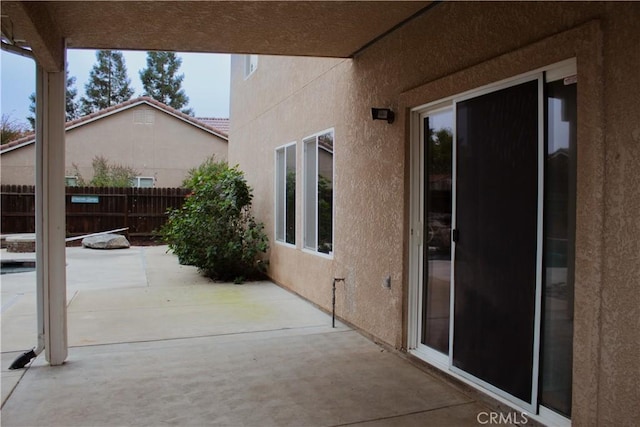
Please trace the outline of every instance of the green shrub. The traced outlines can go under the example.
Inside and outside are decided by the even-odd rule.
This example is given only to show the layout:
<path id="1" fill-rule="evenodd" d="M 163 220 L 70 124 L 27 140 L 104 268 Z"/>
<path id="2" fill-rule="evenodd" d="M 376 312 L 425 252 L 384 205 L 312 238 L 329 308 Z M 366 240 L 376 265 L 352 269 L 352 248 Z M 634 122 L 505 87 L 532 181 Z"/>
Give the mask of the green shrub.
<path id="1" fill-rule="evenodd" d="M 138 172 L 132 168 L 128 166 L 117 164 L 110 164 L 106 158 L 101 156 L 96 156 L 92 161 L 92 165 L 94 172 L 94 176 L 89 182 L 89 186 L 98 187 L 132 187 L 132 181 L 138 174 Z"/>
<path id="2" fill-rule="evenodd" d="M 236 167 L 231 168 L 225 163 L 208 159 L 199 167 L 191 171 L 184 184 L 192 191 L 181 208 L 170 210 L 168 221 L 160 231 L 164 241 L 169 245 L 169 249 L 177 255 L 181 264 L 194 265 L 205 275 L 216 280 L 229 280 L 240 281 L 255 278 L 265 272 L 266 264 L 259 256 L 268 250 L 268 239 L 263 230 L 263 224 L 256 222 L 250 211 L 252 198 L 251 189 L 246 183 L 243 173 Z"/>
<path id="3" fill-rule="evenodd" d="M 206 159 L 202 164 L 195 168 L 189 170 L 187 175 L 182 184 L 183 187 L 193 190 L 200 186 L 203 182 L 214 180 L 222 172 L 229 168 L 225 161 L 216 162 L 213 156 Z"/>
<path id="4" fill-rule="evenodd" d="M 82 176 L 77 165 L 72 162 L 72 167 L 68 174 L 76 177 L 77 185 L 81 186 L 102 187 L 131 187 L 133 181 L 139 173 L 136 170 L 129 166 L 117 164 L 111 164 L 104 156 L 96 156 L 92 159 L 93 177 L 87 182 Z"/>

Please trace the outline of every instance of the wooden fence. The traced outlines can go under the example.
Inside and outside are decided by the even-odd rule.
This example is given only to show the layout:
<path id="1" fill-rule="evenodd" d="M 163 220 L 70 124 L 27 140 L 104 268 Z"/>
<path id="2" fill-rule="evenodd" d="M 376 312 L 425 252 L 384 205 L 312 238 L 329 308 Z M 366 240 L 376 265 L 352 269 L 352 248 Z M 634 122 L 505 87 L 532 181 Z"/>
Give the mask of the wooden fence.
<path id="1" fill-rule="evenodd" d="M 152 240 L 167 218 L 166 212 L 170 208 L 180 208 L 189 190 L 181 188 L 116 188 L 94 187 L 66 187 L 66 224 L 67 238 L 86 234 L 128 227 L 127 237 L 132 241 L 141 242 Z M 35 186 L 1 185 L 1 229 L 3 234 L 35 232 Z"/>

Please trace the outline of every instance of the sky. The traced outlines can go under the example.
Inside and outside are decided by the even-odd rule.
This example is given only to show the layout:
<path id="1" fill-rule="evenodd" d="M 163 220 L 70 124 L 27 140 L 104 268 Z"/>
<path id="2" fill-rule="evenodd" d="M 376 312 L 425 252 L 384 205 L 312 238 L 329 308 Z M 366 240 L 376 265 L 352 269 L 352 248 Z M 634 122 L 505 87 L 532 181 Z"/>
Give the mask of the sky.
<path id="1" fill-rule="evenodd" d="M 182 64 L 178 72 L 185 75 L 182 86 L 189 99 L 188 107 L 193 109 L 196 117 L 229 117 L 230 69 L 230 55 L 221 54 L 177 53 L 182 59 Z M 35 91 L 35 64 L 33 60 L 2 51 L 0 58 L 1 101 L 0 108 L 2 115 L 9 115 L 12 120 L 29 125 L 26 118 L 29 114 L 29 95 Z M 82 50 L 68 49 L 67 58 L 69 75 L 76 77 L 77 101 L 84 95 L 84 88 L 89 78 L 90 70 L 96 62 L 95 50 Z M 146 52 L 136 51 L 124 51 L 125 64 L 131 85 L 135 92 L 134 97 L 141 96 L 143 91 L 139 75 L 139 71 L 146 67 Z"/>

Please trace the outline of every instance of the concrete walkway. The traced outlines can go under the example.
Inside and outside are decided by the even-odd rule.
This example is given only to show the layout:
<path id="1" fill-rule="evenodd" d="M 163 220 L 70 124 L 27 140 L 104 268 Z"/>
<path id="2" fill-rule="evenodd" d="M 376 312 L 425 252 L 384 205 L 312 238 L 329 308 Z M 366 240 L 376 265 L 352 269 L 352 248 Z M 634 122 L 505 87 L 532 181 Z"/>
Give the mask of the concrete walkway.
<path id="1" fill-rule="evenodd" d="M 378 346 L 342 324 L 332 330 L 330 317 L 296 296 L 267 281 L 240 285 L 213 283 L 198 275 L 194 268 L 179 265 L 175 257 L 165 252 L 166 247 L 135 247 L 127 250 L 101 251 L 78 248 L 67 248 L 69 356 L 64 366 L 49 367 L 41 354 L 27 370 L 7 371 L 8 366 L 22 352 L 36 345 L 35 272 L 2 275 L 2 426 L 16 426 L 326 426 L 349 425 L 386 426 L 476 426 L 478 413 L 489 410 L 463 393 Z M 2 259 L 16 255 L 3 252 Z"/>

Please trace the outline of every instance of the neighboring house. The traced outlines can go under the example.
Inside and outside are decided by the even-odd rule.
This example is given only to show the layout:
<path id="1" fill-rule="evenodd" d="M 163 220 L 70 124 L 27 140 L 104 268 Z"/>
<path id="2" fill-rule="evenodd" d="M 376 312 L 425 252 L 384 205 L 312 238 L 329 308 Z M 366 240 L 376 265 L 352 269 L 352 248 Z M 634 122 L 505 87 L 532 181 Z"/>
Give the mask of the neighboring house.
<path id="1" fill-rule="evenodd" d="M 133 185 L 143 187 L 175 187 L 180 186 L 188 171 L 202 163 L 208 157 L 213 156 L 219 160 L 226 160 L 228 140 L 227 133 L 148 97 L 139 97 L 66 123 L 66 163 L 67 185 L 74 185 L 77 181 L 75 174 L 77 170 L 87 182 L 93 175 L 92 161 L 97 155 L 107 159 L 109 163 L 132 167 L 139 174 Z M 31 135 L 1 146 L 0 153 L 2 184 L 35 184 L 35 135 Z"/>
<path id="2" fill-rule="evenodd" d="M 333 282 L 337 277 L 337 315 L 375 340 L 387 344 L 550 425 L 614 423 L 634 423 L 625 414 L 635 413 L 639 395 L 640 195 L 640 102 L 640 3 L 568 3 L 442 2 L 359 51 L 351 60 L 242 55 L 232 57 L 230 163 L 239 163 L 254 191 L 254 214 L 265 222 L 271 243 L 269 274 L 273 280 L 330 311 Z M 427 130 L 453 130 L 453 152 L 443 160 L 436 156 Z M 389 107 L 397 114 L 394 123 L 372 120 L 371 107 Z"/>

